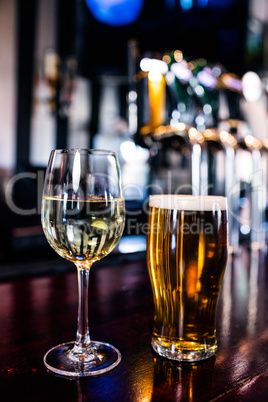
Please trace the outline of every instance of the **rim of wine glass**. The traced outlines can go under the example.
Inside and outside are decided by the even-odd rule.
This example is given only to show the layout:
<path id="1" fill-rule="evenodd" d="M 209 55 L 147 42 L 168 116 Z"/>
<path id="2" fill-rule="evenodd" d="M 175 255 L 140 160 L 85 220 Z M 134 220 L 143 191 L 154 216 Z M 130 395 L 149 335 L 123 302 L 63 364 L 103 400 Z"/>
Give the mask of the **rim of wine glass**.
<path id="1" fill-rule="evenodd" d="M 96 149 L 78 148 L 65 148 L 61 149 L 55 149 L 50 152 L 53 153 L 61 154 L 68 153 L 72 153 L 81 152 L 89 154 L 109 155 L 117 156 L 117 152 L 109 150 L 101 149 Z"/>

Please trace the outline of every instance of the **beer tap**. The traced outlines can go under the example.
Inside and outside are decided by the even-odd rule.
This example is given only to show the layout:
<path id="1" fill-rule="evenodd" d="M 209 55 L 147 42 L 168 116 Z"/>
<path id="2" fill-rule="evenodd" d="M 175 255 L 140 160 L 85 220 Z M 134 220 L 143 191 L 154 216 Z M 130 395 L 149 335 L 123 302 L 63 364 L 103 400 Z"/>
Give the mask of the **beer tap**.
<path id="1" fill-rule="evenodd" d="M 200 195 L 202 186 L 202 176 L 201 172 L 202 164 L 202 145 L 204 141 L 203 135 L 195 128 L 184 123 L 178 122 L 177 124 L 169 125 L 162 125 L 151 131 L 146 128 L 140 130 L 140 136 L 142 136 L 143 144 L 151 150 L 151 161 L 152 173 L 151 182 L 159 184 L 158 178 L 162 176 L 164 170 L 163 186 L 162 190 L 165 192 L 180 193 L 179 192 L 196 195 Z"/>
<path id="2" fill-rule="evenodd" d="M 173 192 L 177 193 L 181 192 L 189 194 L 200 194 L 201 189 L 200 184 L 201 175 L 200 171 L 201 161 L 201 145 L 204 140 L 202 134 L 194 127 L 186 122 L 181 121 L 182 114 L 178 111 L 181 107 L 181 113 L 187 109 L 182 107 L 183 103 L 178 102 L 175 75 L 167 66 L 169 56 L 165 55 L 162 61 L 146 58 L 142 59 L 140 64 L 141 70 L 149 74 L 145 77 L 148 81 L 147 91 L 149 110 L 149 117 L 146 124 L 141 125 L 136 136 L 136 142 L 150 149 L 151 157 L 150 161 L 151 165 L 151 181 L 152 187 L 157 186 L 158 190 L 166 192 Z M 167 96 L 173 111 L 167 112 Z M 185 73 L 191 71 L 185 66 L 181 66 Z M 174 52 L 177 58 L 181 56 L 181 52 Z M 165 81 L 162 80 L 165 75 Z M 165 116 L 171 116 L 170 119 Z M 159 75 L 160 71 L 163 76 Z M 165 70 L 163 67 L 164 62 Z"/>
<path id="3" fill-rule="evenodd" d="M 234 135 L 225 130 L 215 129 L 207 129 L 202 133 L 205 139 L 204 147 L 207 154 L 207 194 L 213 194 L 224 195 L 228 197 L 229 209 L 229 213 L 230 253 L 237 254 L 239 250 L 239 232 L 250 233 L 251 248 L 256 250 L 265 251 L 265 236 L 264 227 L 266 204 L 266 153 L 268 150 L 261 141 L 249 134 L 241 136 L 239 131 Z M 241 207 L 243 203 L 249 207 L 243 211 Z M 221 170 L 224 165 L 224 171 Z"/>
<path id="4" fill-rule="evenodd" d="M 198 59 L 187 63 L 192 75 L 189 80 L 196 102 L 196 110 L 194 119 L 194 123 L 201 131 L 203 139 L 200 145 L 199 170 L 200 174 L 199 181 L 199 194 L 206 195 L 221 195 L 228 196 L 231 213 L 232 214 L 229 218 L 230 246 L 230 250 L 232 254 L 238 254 L 239 248 L 239 213 L 240 187 L 234 191 L 236 183 L 235 165 L 235 161 L 237 141 L 229 131 L 219 129 L 218 126 L 220 118 L 220 98 L 226 86 L 233 84 L 236 92 L 234 97 L 236 101 L 236 93 L 240 96 L 238 84 L 234 75 L 231 76 L 231 82 L 223 66 L 217 64 L 213 65 L 209 65 L 205 59 Z M 226 117 L 237 117 L 235 110 L 230 111 L 230 105 L 225 99 L 228 106 L 228 112 Z M 176 73 L 175 68 L 176 64 L 172 64 L 171 68 L 175 72 L 177 81 L 180 79 L 180 70 Z M 195 157 L 194 152 L 192 152 L 192 165 L 194 165 Z"/>
<path id="5" fill-rule="evenodd" d="M 246 170 L 251 167 L 248 172 L 237 172 L 238 180 L 243 181 L 248 183 L 248 187 L 247 196 L 250 204 L 248 220 L 250 224 L 243 226 L 243 221 L 241 227 L 250 227 L 250 234 L 251 248 L 262 251 L 266 249 L 265 242 L 265 230 L 264 225 L 265 221 L 266 201 L 267 188 L 266 183 L 266 155 L 267 149 L 265 145 L 265 139 L 267 131 L 267 119 L 264 105 L 261 98 L 263 90 L 261 81 L 257 74 L 253 72 L 247 72 L 241 79 L 233 75 L 226 75 L 221 79 L 229 92 L 229 98 L 234 102 L 229 102 L 230 108 L 230 117 L 227 123 L 231 131 L 237 140 L 236 155 L 236 170 L 239 171 L 239 165 L 243 165 Z M 248 160 L 248 165 L 245 160 Z"/>
<path id="6" fill-rule="evenodd" d="M 222 72 L 218 79 L 218 86 L 220 93 L 220 99 L 218 125 L 220 132 L 225 132 L 232 134 L 234 141 L 232 143 L 233 149 L 225 147 L 227 166 L 225 161 L 225 177 L 226 183 L 231 183 L 230 179 L 234 180 L 231 188 L 228 184 L 225 190 L 230 202 L 230 241 L 238 247 L 239 231 L 244 234 L 250 233 L 251 248 L 261 250 L 265 249 L 264 238 L 264 226 L 266 205 L 266 185 L 264 184 L 266 180 L 266 166 L 265 147 L 255 135 L 264 136 L 266 132 L 266 118 L 263 113 L 263 109 L 259 100 L 262 88 L 260 80 L 256 74 L 251 72 L 246 73 L 241 79 L 235 74 L 226 72 Z M 240 203 L 243 206 L 248 204 L 247 208 L 238 207 Z M 234 174 L 228 175 L 227 168 Z M 234 233 L 231 233 L 231 226 L 234 226 Z M 256 120 L 256 107 L 258 111 L 258 117 Z M 207 142 L 207 135 L 205 130 L 204 135 Z M 210 147 L 210 158 L 213 158 Z M 212 166 L 212 176 L 215 171 Z M 210 176 L 209 182 L 212 181 Z"/>
<path id="7" fill-rule="evenodd" d="M 215 128 L 211 129 L 207 129 L 202 133 L 204 137 L 205 141 L 203 145 L 203 157 L 206 161 L 206 169 L 203 173 L 202 181 L 204 185 L 202 192 L 205 195 L 223 195 L 228 198 L 229 210 L 229 252 L 236 255 L 239 251 L 239 212 L 240 184 L 237 188 L 237 181 L 235 163 L 235 153 L 237 145 L 237 142 L 233 135 L 226 131 Z"/>
<path id="8" fill-rule="evenodd" d="M 266 141 L 261 141 L 251 135 L 247 135 L 243 140 L 242 144 L 239 143 L 240 146 L 245 144 L 251 152 L 252 158 L 252 166 L 251 189 L 251 247 L 253 250 L 266 251 L 267 248 L 265 244 L 265 229 L 264 225 L 265 221 L 266 203 L 266 195 L 267 191 L 266 186 L 266 162 L 267 164 L 266 155 L 267 149 L 265 145 Z"/>

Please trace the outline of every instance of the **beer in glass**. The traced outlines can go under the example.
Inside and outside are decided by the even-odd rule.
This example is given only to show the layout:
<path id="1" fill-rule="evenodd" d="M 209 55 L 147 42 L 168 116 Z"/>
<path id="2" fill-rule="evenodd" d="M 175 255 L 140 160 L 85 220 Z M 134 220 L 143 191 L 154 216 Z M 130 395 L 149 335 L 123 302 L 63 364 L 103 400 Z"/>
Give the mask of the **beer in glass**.
<path id="1" fill-rule="evenodd" d="M 149 200 L 149 231 L 147 237 L 147 263 L 153 292 L 155 312 L 152 339 L 152 347 L 158 354 L 167 358 L 182 361 L 195 361 L 205 359 L 215 354 L 217 346 L 215 323 L 216 304 L 227 261 L 228 247 L 227 214 L 227 201 L 225 197 L 211 196 L 169 195 L 152 195 Z"/>

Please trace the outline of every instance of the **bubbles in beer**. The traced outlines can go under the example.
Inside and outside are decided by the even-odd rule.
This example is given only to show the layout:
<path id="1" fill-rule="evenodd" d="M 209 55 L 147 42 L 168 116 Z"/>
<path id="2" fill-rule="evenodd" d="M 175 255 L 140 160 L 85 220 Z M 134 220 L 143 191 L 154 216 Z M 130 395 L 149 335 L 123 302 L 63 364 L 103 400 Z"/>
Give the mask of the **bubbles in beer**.
<path id="1" fill-rule="evenodd" d="M 227 261 L 227 214 L 226 199 L 222 197 L 205 197 L 200 201 L 200 197 L 162 196 L 153 196 L 150 200 L 149 216 L 150 232 L 147 238 L 147 263 L 152 286 L 155 308 L 153 337 L 152 342 L 153 348 L 159 353 L 170 358 L 197 360 L 214 354 L 216 349 L 215 322 L 215 312 L 219 291 Z"/>

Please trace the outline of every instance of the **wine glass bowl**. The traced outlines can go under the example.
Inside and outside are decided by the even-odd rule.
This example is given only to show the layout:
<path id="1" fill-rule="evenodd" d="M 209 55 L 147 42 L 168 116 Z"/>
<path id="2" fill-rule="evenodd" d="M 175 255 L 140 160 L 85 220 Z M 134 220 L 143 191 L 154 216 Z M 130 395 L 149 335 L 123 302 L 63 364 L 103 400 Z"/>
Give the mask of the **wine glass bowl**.
<path id="1" fill-rule="evenodd" d="M 42 205 L 42 224 L 45 235 L 52 248 L 62 257 L 76 264 L 78 275 L 78 291 L 79 295 L 77 332 L 75 341 L 59 345 L 48 351 L 44 358 L 45 366 L 50 370 L 59 374 L 70 376 L 88 376 L 102 374 L 114 368 L 121 360 L 120 352 L 115 348 L 107 343 L 97 342 L 90 339 L 88 324 L 88 296 L 89 274 L 92 264 L 108 255 L 115 247 L 122 235 L 124 227 L 125 204 L 122 192 L 120 169 L 117 154 L 112 151 L 79 149 L 68 149 L 64 150 L 55 150 L 51 152 L 45 178 Z"/>

